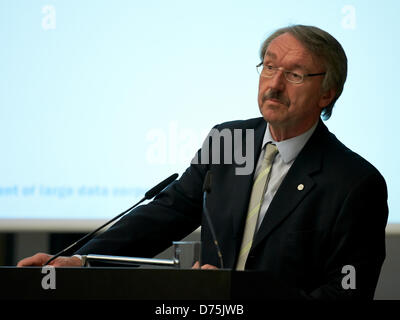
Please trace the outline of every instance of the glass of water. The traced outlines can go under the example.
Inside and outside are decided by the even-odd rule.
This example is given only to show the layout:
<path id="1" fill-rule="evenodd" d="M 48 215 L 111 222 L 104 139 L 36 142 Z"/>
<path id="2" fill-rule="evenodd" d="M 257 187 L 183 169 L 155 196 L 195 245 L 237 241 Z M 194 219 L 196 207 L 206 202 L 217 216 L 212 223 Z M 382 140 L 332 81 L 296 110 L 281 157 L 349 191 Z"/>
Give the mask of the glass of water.
<path id="1" fill-rule="evenodd" d="M 176 262 L 176 267 L 179 269 L 192 269 L 193 265 L 197 262 L 199 262 L 199 267 L 201 264 L 201 241 L 177 241 L 173 243 L 174 259 Z"/>

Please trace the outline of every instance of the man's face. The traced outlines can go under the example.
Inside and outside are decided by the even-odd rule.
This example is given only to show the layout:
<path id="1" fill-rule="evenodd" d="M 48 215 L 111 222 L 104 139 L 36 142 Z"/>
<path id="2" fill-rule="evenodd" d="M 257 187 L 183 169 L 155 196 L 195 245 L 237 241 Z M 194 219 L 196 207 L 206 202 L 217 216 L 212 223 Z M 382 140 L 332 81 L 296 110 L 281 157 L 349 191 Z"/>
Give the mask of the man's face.
<path id="1" fill-rule="evenodd" d="M 304 132 L 316 122 L 320 115 L 322 108 L 329 104 L 332 99 L 329 95 L 322 93 L 321 87 L 323 76 L 309 77 L 305 77 L 303 82 L 299 84 L 292 83 L 287 81 L 283 72 L 279 69 L 276 74 L 271 78 L 260 76 L 259 85 L 258 102 L 260 110 L 265 120 L 269 122 L 271 126 L 289 132 L 298 134 Z M 315 58 L 311 54 L 298 40 L 288 33 L 285 33 L 274 39 L 267 48 L 264 58 L 264 66 L 281 67 L 286 70 L 304 74 L 325 72 L 323 65 Z"/>

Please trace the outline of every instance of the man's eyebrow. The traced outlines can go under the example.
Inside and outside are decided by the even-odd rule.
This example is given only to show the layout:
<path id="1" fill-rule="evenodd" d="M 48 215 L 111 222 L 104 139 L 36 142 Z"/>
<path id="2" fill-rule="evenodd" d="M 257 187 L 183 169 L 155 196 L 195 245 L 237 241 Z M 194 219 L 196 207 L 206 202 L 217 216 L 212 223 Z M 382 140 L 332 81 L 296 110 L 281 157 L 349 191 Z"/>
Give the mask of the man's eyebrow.
<path id="1" fill-rule="evenodd" d="M 265 56 L 272 57 L 270 58 L 276 59 L 277 57 L 275 53 L 268 51 L 265 53 Z"/>
<path id="2" fill-rule="evenodd" d="M 300 69 L 308 72 L 308 68 L 304 65 L 296 63 L 295 63 L 289 68 L 292 70 L 296 69 Z M 266 51 L 265 56 L 273 59 L 277 59 L 277 55 L 274 53 L 270 51 Z"/>
<path id="3" fill-rule="evenodd" d="M 291 67 L 291 69 L 300 69 L 306 71 L 308 71 L 308 68 L 306 66 L 298 64 L 293 64 Z"/>

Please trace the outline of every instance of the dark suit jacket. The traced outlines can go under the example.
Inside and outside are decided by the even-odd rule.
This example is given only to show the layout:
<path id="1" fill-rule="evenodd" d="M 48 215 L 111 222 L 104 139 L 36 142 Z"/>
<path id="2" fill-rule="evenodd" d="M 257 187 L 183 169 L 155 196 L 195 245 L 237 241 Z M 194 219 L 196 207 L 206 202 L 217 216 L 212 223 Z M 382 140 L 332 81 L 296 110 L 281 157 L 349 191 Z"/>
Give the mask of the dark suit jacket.
<path id="1" fill-rule="evenodd" d="M 386 184 L 379 172 L 368 162 L 342 144 L 320 120 L 315 131 L 296 159 L 273 199 L 253 243 L 246 265 L 247 270 L 262 270 L 288 290 L 288 297 L 321 298 L 372 298 L 385 256 L 385 229 L 388 213 Z M 202 224 L 202 262 L 218 266 L 219 262 L 206 219 L 202 219 L 203 180 L 208 169 L 212 172 L 212 189 L 207 198 L 207 204 L 222 252 L 225 267 L 234 269 L 240 247 L 252 184 L 253 175 L 235 175 L 235 164 L 192 164 L 183 174 L 180 179 L 169 186 L 152 202 L 138 208 L 104 233 L 91 241 L 76 253 L 80 254 L 95 253 L 145 257 L 155 255 L 171 245 L 171 241 L 181 239 Z M 219 129 L 254 129 L 255 168 L 267 123 L 261 118 L 243 121 L 228 122 L 215 127 Z M 356 289 L 344 289 L 341 282 L 347 274 L 342 268 L 347 265 L 354 266 L 356 273 Z M 298 190 L 298 184 L 304 184 L 304 190 Z M 265 288 L 269 283 L 262 283 Z"/>

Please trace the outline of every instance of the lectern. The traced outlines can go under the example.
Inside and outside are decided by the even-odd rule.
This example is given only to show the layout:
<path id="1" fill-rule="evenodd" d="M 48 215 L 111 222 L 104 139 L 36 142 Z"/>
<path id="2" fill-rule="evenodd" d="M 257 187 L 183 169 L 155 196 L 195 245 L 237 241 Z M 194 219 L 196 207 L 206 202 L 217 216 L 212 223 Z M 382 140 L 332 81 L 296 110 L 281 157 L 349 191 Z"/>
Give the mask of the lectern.
<path id="1" fill-rule="evenodd" d="M 47 299 L 64 300 L 70 299 L 77 300 L 114 300 L 218 300 L 246 299 L 270 299 L 291 298 L 287 291 L 284 291 L 262 272 L 250 271 L 215 270 L 190 270 L 122 267 L 60 268 L 53 268 L 54 275 L 50 275 L 46 269 L 39 267 L 26 267 L 22 268 L 10 267 L 0 267 L 0 280 L 1 286 L 0 299 L 26 299 L 43 300 Z M 44 286 L 45 277 L 55 276 L 53 286 Z"/>

